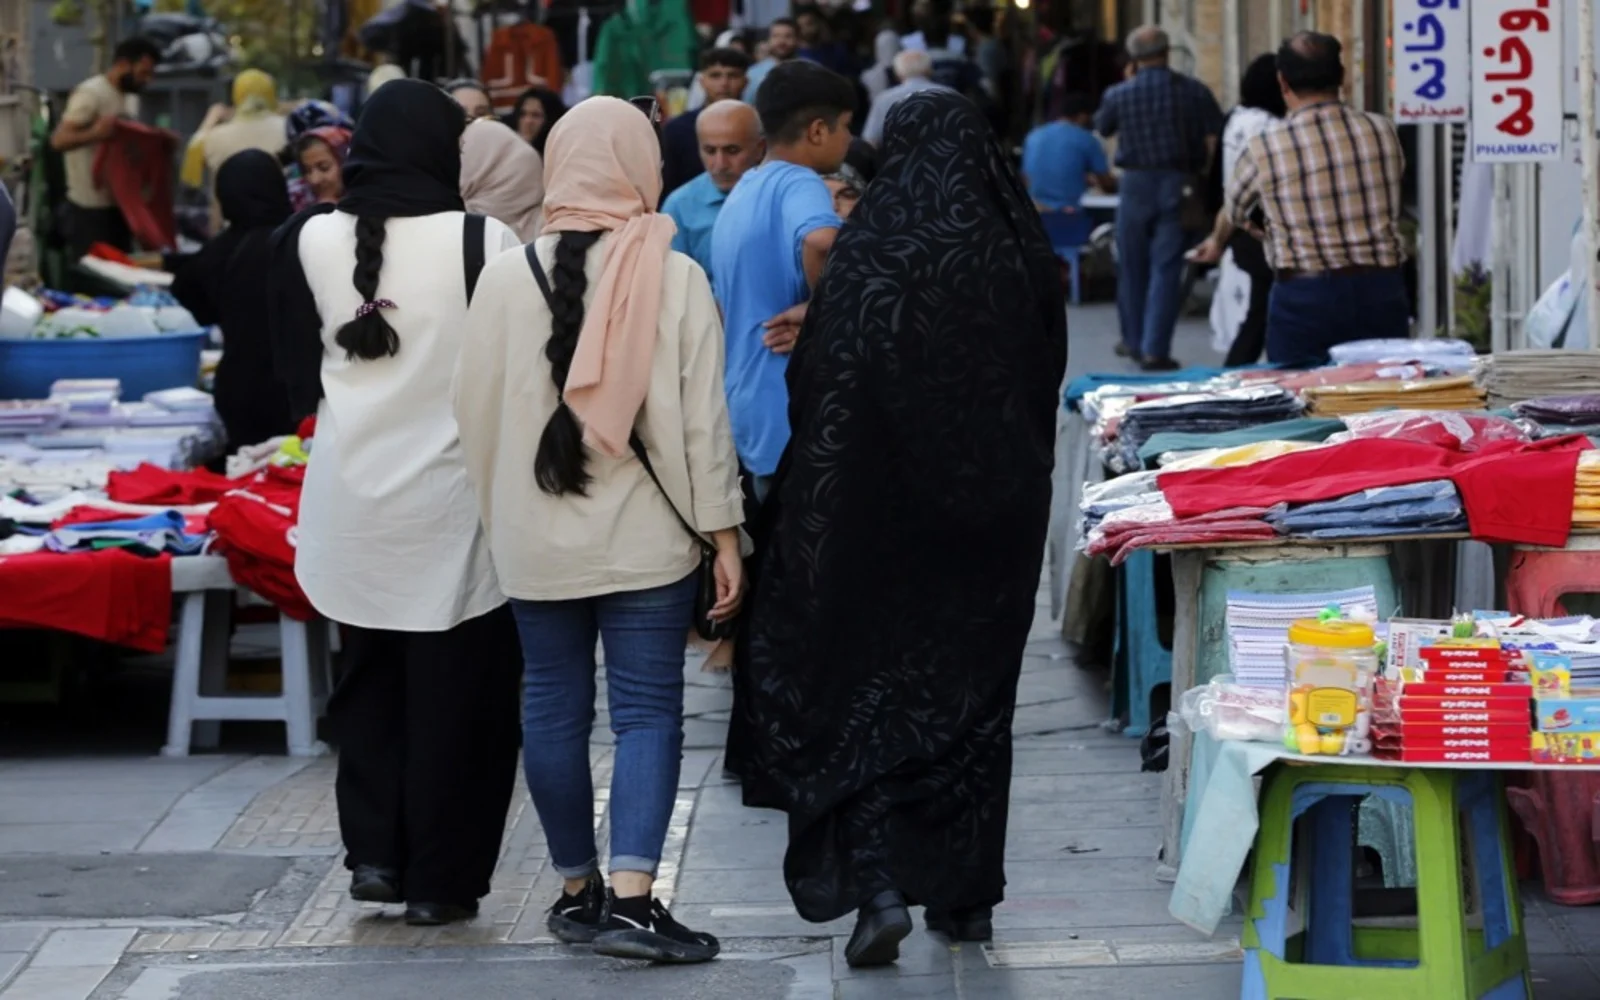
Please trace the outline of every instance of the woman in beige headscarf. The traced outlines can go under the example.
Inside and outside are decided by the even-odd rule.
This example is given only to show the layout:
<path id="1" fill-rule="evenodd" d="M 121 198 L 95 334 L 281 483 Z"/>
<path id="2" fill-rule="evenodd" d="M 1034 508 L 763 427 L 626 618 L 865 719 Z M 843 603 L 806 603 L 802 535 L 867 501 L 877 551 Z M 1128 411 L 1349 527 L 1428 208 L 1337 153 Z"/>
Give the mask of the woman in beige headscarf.
<path id="1" fill-rule="evenodd" d="M 662 185 L 660 145 L 649 119 L 624 100 L 597 96 L 579 104 L 554 126 L 547 141 L 543 235 L 531 245 L 496 256 L 482 272 L 470 309 L 456 375 L 455 408 L 461 443 L 502 589 L 511 600 L 524 647 L 524 770 L 564 892 L 551 909 L 547 926 L 563 942 L 592 942 L 600 954 L 668 962 L 709 961 L 719 950 L 717 939 L 679 925 L 651 892 L 676 794 L 681 755 L 685 638 L 693 619 L 702 538 L 714 545 L 717 601 L 709 617 L 725 621 L 737 612 L 743 587 L 738 533 L 743 503 L 723 386 L 723 331 L 708 279 L 692 258 L 669 249 L 675 225 L 656 210 Z M 610 903 L 595 847 L 589 749 L 594 700 L 596 634 L 607 646 L 608 693 L 616 753 L 611 795 Z"/>
<path id="2" fill-rule="evenodd" d="M 232 85 L 232 106 L 214 105 L 189 143 L 180 171 L 180 178 L 186 186 L 199 188 L 209 174 L 211 187 L 211 219 L 213 232 L 221 228 L 222 214 L 214 194 L 215 178 L 222 164 L 239 152 L 255 148 L 277 156 L 286 144 L 285 117 L 281 114 L 274 78 L 261 70 L 247 69 L 238 74 Z"/>
<path id="3" fill-rule="evenodd" d="M 495 218 L 513 229 L 524 243 L 534 240 L 539 233 L 545 196 L 542 157 L 513 130 L 495 118 L 473 120 L 464 133 L 462 141 L 460 188 L 466 211 Z"/>

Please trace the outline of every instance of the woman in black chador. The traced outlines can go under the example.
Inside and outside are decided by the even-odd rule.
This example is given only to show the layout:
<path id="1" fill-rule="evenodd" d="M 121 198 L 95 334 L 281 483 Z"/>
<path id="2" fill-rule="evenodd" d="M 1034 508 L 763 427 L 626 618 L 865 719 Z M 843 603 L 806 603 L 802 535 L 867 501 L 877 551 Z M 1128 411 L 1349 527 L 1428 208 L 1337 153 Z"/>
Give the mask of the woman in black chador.
<path id="1" fill-rule="evenodd" d="M 746 744 L 746 801 L 784 809 L 791 821 L 784 876 L 801 917 L 821 923 L 860 910 L 846 958 L 855 966 L 891 963 L 911 926 L 907 905 L 925 905 L 929 927 L 958 940 L 987 940 L 992 907 L 1002 900 L 1015 693 L 1034 610 L 1046 535 L 1058 394 L 1064 371 L 1066 322 L 1057 264 L 1030 200 L 976 107 L 955 93 L 929 92 L 905 100 L 888 116 L 880 172 L 837 239 L 788 369 L 792 435 L 767 516 L 769 531 L 749 622 L 737 732 Z"/>

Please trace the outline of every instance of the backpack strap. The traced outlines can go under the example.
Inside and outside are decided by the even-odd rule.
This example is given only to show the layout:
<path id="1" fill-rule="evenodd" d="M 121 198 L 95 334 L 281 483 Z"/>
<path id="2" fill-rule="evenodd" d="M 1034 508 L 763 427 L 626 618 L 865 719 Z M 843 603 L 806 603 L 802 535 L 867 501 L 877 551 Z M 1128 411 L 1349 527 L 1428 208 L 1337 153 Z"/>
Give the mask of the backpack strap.
<path id="1" fill-rule="evenodd" d="M 543 296 L 548 306 L 553 309 L 553 292 L 549 279 L 538 258 L 535 243 L 530 241 L 524 248 L 527 261 Z"/>
<path id="2" fill-rule="evenodd" d="M 485 263 L 486 220 L 484 216 L 466 213 L 463 226 L 463 255 L 467 300 L 470 305 L 478 280 Z"/>

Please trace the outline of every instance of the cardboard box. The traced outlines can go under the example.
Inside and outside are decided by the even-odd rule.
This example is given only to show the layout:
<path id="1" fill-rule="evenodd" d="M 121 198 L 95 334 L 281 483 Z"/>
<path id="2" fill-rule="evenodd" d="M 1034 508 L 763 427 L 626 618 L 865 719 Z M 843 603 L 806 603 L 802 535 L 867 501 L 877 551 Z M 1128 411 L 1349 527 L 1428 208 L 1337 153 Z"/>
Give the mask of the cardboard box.
<path id="1" fill-rule="evenodd" d="M 1529 752 L 1526 745 L 1519 745 L 1515 750 L 1504 750 L 1417 748 L 1406 746 L 1397 751 L 1375 751 L 1374 756 L 1381 759 L 1415 763 L 1521 763 L 1529 760 Z"/>
<path id="2" fill-rule="evenodd" d="M 1530 684 L 1496 683 L 1462 683 L 1436 682 L 1430 679 L 1420 683 L 1407 684 L 1402 691 L 1402 698 L 1513 698 L 1532 699 L 1534 687 Z"/>
<path id="3" fill-rule="evenodd" d="M 1417 652 L 1425 667 L 1430 668 L 1442 666 L 1481 667 L 1485 668 L 1496 667 L 1503 669 L 1508 661 L 1507 652 L 1498 646 L 1472 646 L 1437 643 L 1423 647 Z"/>
<path id="4" fill-rule="evenodd" d="M 1418 668 L 1424 665 L 1418 653 L 1426 643 L 1449 637 L 1452 628 L 1449 622 L 1430 619 L 1396 618 L 1389 620 L 1388 657 L 1385 674 L 1396 678 L 1404 668 Z"/>
<path id="5" fill-rule="evenodd" d="M 1517 720 L 1469 723 L 1446 723 L 1426 720 L 1436 718 L 1431 716 L 1425 716 L 1406 720 L 1402 726 L 1394 728 L 1394 732 L 1409 740 L 1426 743 L 1447 739 L 1464 738 L 1506 740 L 1526 740 L 1530 734 L 1529 720 L 1525 718 Z M 1375 732 L 1379 730 L 1389 727 L 1374 727 Z"/>
<path id="6" fill-rule="evenodd" d="M 1600 698 L 1588 697 L 1564 698 L 1535 698 L 1535 729 L 1550 732 L 1572 731 L 1577 732 L 1600 731 Z"/>
<path id="7" fill-rule="evenodd" d="M 1531 746 L 1531 759 L 1537 763 L 1562 764 L 1600 764 L 1600 732 L 1581 732 L 1541 733 L 1532 733 Z"/>
<path id="8" fill-rule="evenodd" d="M 1467 723 L 1517 722 L 1527 726 L 1531 717 L 1531 700 L 1525 697 L 1519 698 L 1491 697 L 1455 698 L 1421 697 L 1406 694 L 1399 699 L 1399 708 L 1403 722 Z"/>

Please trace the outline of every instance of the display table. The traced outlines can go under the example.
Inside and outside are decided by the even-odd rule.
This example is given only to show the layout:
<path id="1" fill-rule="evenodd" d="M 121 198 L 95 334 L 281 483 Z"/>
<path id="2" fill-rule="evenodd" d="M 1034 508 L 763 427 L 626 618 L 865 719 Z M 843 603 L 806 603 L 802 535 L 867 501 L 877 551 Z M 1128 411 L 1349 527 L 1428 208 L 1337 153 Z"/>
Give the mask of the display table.
<path id="1" fill-rule="evenodd" d="M 226 560 L 216 555 L 172 558 L 172 593 L 181 600 L 167 743 L 161 752 L 166 756 L 187 756 L 192 746 L 215 747 L 221 720 L 281 721 L 285 724 L 288 755 L 313 756 L 328 753 L 328 747 L 316 739 L 315 724 L 324 709 L 331 684 L 330 624 L 322 619 L 303 623 L 280 613 L 282 688 L 279 695 L 230 695 L 225 693 L 231 631 L 231 612 L 239 589 L 231 577 Z"/>

